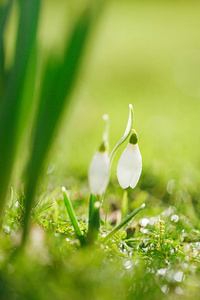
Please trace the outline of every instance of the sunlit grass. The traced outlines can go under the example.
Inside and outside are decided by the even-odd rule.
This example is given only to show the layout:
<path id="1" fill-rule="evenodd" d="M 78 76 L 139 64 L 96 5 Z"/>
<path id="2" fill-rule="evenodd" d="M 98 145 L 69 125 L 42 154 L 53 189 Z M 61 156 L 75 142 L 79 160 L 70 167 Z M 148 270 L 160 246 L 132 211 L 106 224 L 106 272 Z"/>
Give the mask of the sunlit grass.
<path id="1" fill-rule="evenodd" d="M 200 45 L 199 32 L 199 2 L 154 2 L 111 1 L 106 5 L 97 27 L 93 32 L 80 75 L 71 95 L 73 99 L 66 109 L 63 107 L 59 133 L 56 137 L 47 160 L 48 170 L 42 176 L 32 204 L 31 219 L 32 223 L 25 248 L 22 252 L 15 250 L 21 245 L 25 211 L 24 178 L 26 173 L 21 174 L 30 148 L 23 149 L 30 137 L 30 127 L 17 153 L 17 159 L 11 181 L 12 187 L 7 189 L 8 194 L 0 237 L 0 299 L 96 299 L 185 299 L 198 298 L 199 292 L 200 257 L 199 252 L 200 234 L 199 217 L 200 207 L 199 203 L 200 187 L 199 157 L 200 135 L 198 122 L 200 110 L 199 93 L 200 82 L 198 78 Z M 119 150 L 113 162 L 110 181 L 101 209 L 101 225 L 97 243 L 88 247 L 81 246 L 66 210 L 61 189 L 62 185 L 70 190 L 70 197 L 82 233 L 86 234 L 88 227 L 88 219 L 89 189 L 87 176 L 89 164 L 100 143 L 103 129 L 102 116 L 106 112 L 110 117 L 110 145 L 111 150 L 122 135 L 127 121 L 127 109 L 129 102 L 134 106 L 134 127 L 137 131 L 143 163 L 142 175 L 138 185 L 134 190 L 128 189 L 125 209 L 122 204 L 123 192 L 118 183 L 116 175 L 117 163 L 123 149 Z M 81 5 L 63 1 L 56 2 L 43 2 L 37 38 L 37 42 L 41 50 L 41 67 L 51 54 L 56 63 L 61 61 L 70 40 L 70 32 L 81 14 Z M 117 233 L 105 245 L 102 240 L 122 219 L 122 215 L 132 212 L 144 202 L 147 207 L 137 215 L 128 226 Z M 5 36 L 8 54 L 6 65 L 8 69 L 13 64 L 12 53 L 17 11 L 13 10 L 8 31 L 13 34 Z M 31 125 L 34 121 L 32 110 L 25 117 L 26 123 L 31 117 Z M 48 135 L 39 136 L 44 127 L 38 129 L 38 137 L 44 141 Z M 42 82 L 44 68 L 38 79 L 38 85 Z M 51 83 L 61 83 L 52 75 Z M 24 95 L 30 95 L 29 87 Z M 22 119 L 19 127 L 24 125 Z M 35 147 L 39 145 L 36 138 Z M 35 150 L 32 155 L 33 162 Z M 52 103 L 54 95 L 52 91 Z"/>

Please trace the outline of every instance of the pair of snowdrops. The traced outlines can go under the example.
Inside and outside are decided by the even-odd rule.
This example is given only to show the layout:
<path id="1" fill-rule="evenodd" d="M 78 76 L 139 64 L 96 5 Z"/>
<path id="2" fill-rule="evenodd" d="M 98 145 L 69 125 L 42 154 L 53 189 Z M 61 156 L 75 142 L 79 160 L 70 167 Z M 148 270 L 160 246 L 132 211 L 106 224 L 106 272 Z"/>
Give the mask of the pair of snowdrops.
<path id="1" fill-rule="evenodd" d="M 142 158 L 139 150 L 138 143 L 138 138 L 136 133 L 133 129 L 128 144 L 123 152 L 119 160 L 117 167 L 117 175 L 120 186 L 124 189 L 130 186 L 133 189 L 137 184 L 139 180 L 141 174 L 142 168 Z M 95 154 L 90 164 L 89 169 L 89 183 L 90 189 L 92 194 L 97 195 L 103 195 L 107 187 L 110 177 L 111 159 L 109 156 L 108 152 L 105 147 L 100 147 L 99 151 Z"/>

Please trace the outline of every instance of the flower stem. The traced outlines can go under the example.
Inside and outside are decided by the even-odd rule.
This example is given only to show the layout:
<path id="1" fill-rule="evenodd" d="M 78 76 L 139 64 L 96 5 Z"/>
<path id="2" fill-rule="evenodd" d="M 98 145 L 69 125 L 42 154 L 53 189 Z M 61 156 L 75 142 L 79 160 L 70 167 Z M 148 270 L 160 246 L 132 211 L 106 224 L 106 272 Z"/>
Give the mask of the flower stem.
<path id="1" fill-rule="evenodd" d="M 96 196 L 92 194 L 90 195 L 89 206 L 89 216 L 88 231 L 88 235 L 89 233 L 92 229 L 92 221 L 94 208 L 94 204 L 96 200 Z"/>
<path id="2" fill-rule="evenodd" d="M 66 187 L 62 187 L 62 189 L 64 200 L 65 205 L 69 216 L 75 231 L 79 238 L 82 238 L 83 236 L 82 232 L 81 231 L 78 223 L 77 218 L 74 211 L 72 204 L 65 188 Z"/>
<path id="3" fill-rule="evenodd" d="M 133 127 L 133 108 L 132 104 L 129 104 L 129 116 L 126 129 L 125 132 L 123 136 L 113 149 L 110 155 L 110 164 L 111 166 L 114 157 L 118 148 L 123 144 L 130 134 Z"/>
<path id="4" fill-rule="evenodd" d="M 107 237 L 105 237 L 103 242 L 105 243 L 118 231 L 125 225 L 130 222 L 131 219 L 145 207 L 145 206 L 144 202 L 141 206 L 136 209 L 120 222 L 110 233 L 105 236 Z"/>
<path id="5" fill-rule="evenodd" d="M 96 196 L 92 194 L 90 195 L 89 210 L 89 221 L 87 239 L 89 244 L 92 244 L 97 240 L 99 231 L 100 223 L 100 196 Z"/>

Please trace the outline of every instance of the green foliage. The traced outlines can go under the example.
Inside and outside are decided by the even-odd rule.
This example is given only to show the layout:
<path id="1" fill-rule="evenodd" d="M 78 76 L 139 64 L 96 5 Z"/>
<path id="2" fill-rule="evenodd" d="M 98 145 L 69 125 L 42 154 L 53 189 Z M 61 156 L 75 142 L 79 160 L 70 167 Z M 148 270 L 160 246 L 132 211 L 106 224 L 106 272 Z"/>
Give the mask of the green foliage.
<path id="1" fill-rule="evenodd" d="M 200 214 L 199 131 L 198 123 L 199 113 L 199 101 L 190 85 L 199 87 L 199 80 L 194 80 L 198 68 L 198 59 L 194 60 L 197 70 L 190 69 L 187 53 L 195 48 L 199 54 L 199 2 L 160 2 L 108 1 L 108 9 L 99 29 L 94 35 L 99 37 L 96 46 L 85 69 L 80 88 L 76 90 L 75 99 L 78 105 L 70 108 L 60 136 L 56 141 L 51 159 L 55 169 L 42 177 L 50 146 L 54 140 L 62 112 L 65 94 L 67 102 L 78 73 L 73 73 L 72 81 L 62 89 L 67 72 L 64 67 L 67 63 L 66 57 L 78 44 L 81 53 L 77 52 L 72 62 L 78 72 L 79 63 L 90 24 L 87 14 L 80 14 L 78 2 L 60 0 L 55 5 L 70 5 L 75 10 L 66 11 L 66 19 L 70 22 L 62 43 L 52 54 L 50 49 L 46 56 L 40 44 L 42 21 L 39 14 L 39 26 L 36 34 L 38 1 L 7 1 L 3 1 L 0 8 L 0 91 L 1 95 L 0 104 L 0 194 L 5 196 L 7 191 L 7 204 L 4 196 L 0 199 L 3 215 L 0 236 L 0 299 L 30 299 L 39 300 L 72 299 L 115 300 L 148 299 L 199 299 L 200 251 L 200 233 L 199 218 Z M 135 119 L 143 161 L 143 173 L 138 186 L 134 191 L 128 190 L 129 200 L 125 197 L 121 204 L 122 192 L 116 180 L 115 169 L 118 158 L 116 154 L 111 181 L 100 212 L 101 228 L 96 245 L 82 247 L 66 210 L 61 191 L 62 184 L 71 190 L 71 197 L 81 232 L 86 236 L 88 227 L 88 209 L 89 193 L 86 172 L 95 147 L 99 141 L 101 126 L 100 115 L 106 112 L 111 116 L 111 148 L 125 128 L 127 106 L 131 101 L 134 105 Z M 25 60 L 20 56 L 9 59 L 13 64 L 5 64 L 9 44 L 6 38 L 13 35 L 12 30 L 7 31 L 14 4 L 15 19 L 13 23 L 18 29 L 16 51 L 20 41 L 27 56 Z M 120 223 L 122 203 L 124 217 L 143 203 L 147 206 L 128 225 L 117 232 L 104 244 L 103 239 Z M 29 224 L 25 213 L 29 204 L 32 223 L 24 251 L 17 250 L 22 241 L 24 223 Z M 43 1 L 43 14 L 49 6 L 54 8 L 54 1 Z M 32 4 L 31 16 L 21 11 Z M 27 17 L 29 26 L 18 27 Z M 23 67 L 24 75 L 20 72 L 15 83 L 15 76 L 20 71 L 19 64 Z M 21 178 L 18 174 L 28 161 Z M 4 112 L 10 104 L 13 109 L 6 114 Z M 54 96 L 60 107 L 55 108 Z M 14 187 L 8 193 L 10 181 Z M 85 39 L 76 40 L 82 33 Z M 29 201 L 27 205 L 27 189 L 29 189 Z M 14 90 L 19 97 L 14 101 Z M 24 176 L 27 183 L 24 194 Z M 36 181 L 41 183 L 36 191 Z M 52 105 L 48 108 L 48 97 Z M 13 171 L 17 180 L 10 175 Z M 53 34 L 49 29 L 48 38 Z M 9 87 L 14 82 L 13 91 Z M 57 35 L 62 34 L 60 28 Z"/>
<path id="2" fill-rule="evenodd" d="M 1 245 L 0 265 L 1 271 L 0 288 L 2 299 L 8 299 L 16 296 L 20 299 L 62 299 L 67 292 L 68 299 L 85 299 L 85 297 L 93 299 L 168 299 L 182 297 L 182 299 L 190 299 L 191 295 L 197 297 L 199 290 L 198 282 L 200 257 L 199 253 L 200 227 L 190 216 L 186 216 L 173 206 L 167 206 L 162 199 L 155 208 L 156 200 L 152 197 L 148 202 L 147 208 L 138 214 L 126 230 L 116 232 L 106 245 L 102 243 L 105 235 L 106 229 L 102 226 L 98 244 L 88 247 L 81 247 L 80 243 L 66 212 L 60 188 L 57 189 L 48 194 L 41 195 L 40 201 L 33 211 L 32 216 L 37 224 L 32 225 L 27 245 L 22 253 L 13 251 L 21 237 L 19 217 L 23 209 L 22 202 L 14 192 L 10 201 L 6 208 L 3 231 L 0 237 Z M 78 220 L 82 232 L 86 232 L 87 224 L 82 220 L 86 217 L 77 208 Z M 87 203 L 83 202 L 84 194 L 80 205 L 86 210 Z"/>
<path id="3" fill-rule="evenodd" d="M 15 53 L 14 64 L 11 70 L 9 70 L 9 74 L 4 73 L 4 85 L 0 105 L 0 167 L 1 171 L 0 176 L 0 213 L 2 216 L 2 210 L 3 210 L 9 182 L 18 142 L 17 137 L 19 111 L 22 99 L 22 94 L 23 88 L 28 66 L 36 36 L 38 18 L 40 5 L 40 1 L 25 1 L 19 1 L 20 11 L 18 35 Z M 8 4 L 10 9 L 11 5 Z M 6 16 L 8 16 L 7 12 Z"/>
<path id="4" fill-rule="evenodd" d="M 75 231 L 80 239 L 81 239 L 82 235 L 83 236 L 78 223 L 77 220 L 74 210 L 68 195 L 67 196 L 67 192 L 65 188 L 62 188 L 63 194 L 65 205 L 66 207 L 70 218 L 73 226 L 75 230 Z"/>
<path id="5" fill-rule="evenodd" d="M 39 106 L 34 128 L 34 133 L 32 146 L 32 150 L 27 170 L 27 181 L 25 190 L 26 198 L 26 214 L 25 223 L 24 240 L 26 237 L 27 231 L 26 231 L 28 224 L 31 210 L 38 181 L 40 177 L 40 174 L 43 170 L 45 159 L 52 142 L 59 119 L 64 107 L 64 104 L 69 101 L 69 97 L 75 77 L 83 49 L 90 25 L 90 16 L 87 12 L 78 19 L 67 46 L 66 47 L 67 49 L 62 63 L 51 63 L 51 60 L 47 63 L 42 88 Z"/>
<path id="6" fill-rule="evenodd" d="M 5 6 L 2 7 L 0 29 L 1 36 L 0 43 L 0 75 L 1 79 L 0 124 L 0 213 L 2 215 L 12 172 L 13 166 L 15 165 L 16 153 L 25 131 L 25 133 L 31 135 L 28 146 L 30 153 L 26 169 L 24 173 L 26 178 L 25 187 L 24 239 L 25 242 L 29 223 L 30 214 L 35 198 L 36 189 L 44 169 L 46 159 L 51 145 L 53 141 L 60 117 L 65 106 L 69 101 L 69 97 L 76 78 L 81 58 L 89 31 L 94 12 L 91 8 L 85 9 L 76 20 L 70 34 L 69 39 L 65 39 L 65 50 L 62 59 L 49 55 L 45 62 L 41 60 L 40 49 L 37 44 L 38 22 L 42 4 L 40 0 L 34 1 L 30 1 L 18 0 L 19 20 L 16 48 L 15 46 L 14 62 L 10 70 L 5 70 L 4 40 L 3 36 L 8 20 L 9 12 L 12 7 L 12 1 L 8 1 Z M 42 64 L 40 72 L 37 67 L 38 61 Z M 41 80 L 38 85 L 38 75 Z M 37 111 L 34 117 L 33 111 Z M 33 123 L 29 122 L 30 118 Z"/>

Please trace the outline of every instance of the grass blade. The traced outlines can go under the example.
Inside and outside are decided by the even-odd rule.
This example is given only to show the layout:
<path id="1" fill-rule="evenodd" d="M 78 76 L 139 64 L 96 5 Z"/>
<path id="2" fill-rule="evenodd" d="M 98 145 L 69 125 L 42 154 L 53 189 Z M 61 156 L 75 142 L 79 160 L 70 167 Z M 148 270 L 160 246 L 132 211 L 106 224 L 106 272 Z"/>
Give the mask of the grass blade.
<path id="1" fill-rule="evenodd" d="M 4 50 L 4 45 L 3 36 L 6 24 L 8 17 L 12 4 L 13 1 L 11 0 L 9 0 L 6 6 L 2 8 L 1 7 L 0 17 L 1 21 L 0 22 L 0 93 L 2 93 L 4 84 L 5 84 L 5 72 L 4 65 L 5 61 Z"/>
<path id="2" fill-rule="evenodd" d="M 105 243 L 118 231 L 125 225 L 131 221 L 131 219 L 145 207 L 145 204 L 142 204 L 142 205 L 129 214 L 126 218 L 121 221 L 109 234 L 108 233 L 104 239 L 104 243 Z"/>
<path id="3" fill-rule="evenodd" d="M 17 44 L 16 48 L 14 65 L 9 75 L 9 77 L 6 83 L 5 89 L 0 108 L 0 171 L 1 169 L 0 178 L 0 215 L 3 209 L 13 164 L 18 140 L 16 138 L 18 123 L 18 114 L 21 101 L 21 96 L 26 74 L 27 67 L 32 47 L 35 40 L 37 27 L 39 10 L 40 4 L 40 0 L 20 0 L 20 15 Z"/>
<path id="4" fill-rule="evenodd" d="M 32 149 L 27 171 L 27 180 L 25 192 L 26 198 L 26 213 L 24 223 L 24 241 L 25 241 L 28 228 L 29 219 L 31 208 L 32 208 L 37 184 L 44 167 L 46 157 L 48 153 L 62 112 L 65 104 L 69 101 L 69 95 L 72 89 L 80 62 L 83 50 L 90 27 L 90 15 L 87 13 L 80 17 L 72 33 L 66 52 L 63 63 L 59 65 L 54 62 L 52 63 L 48 63 L 44 77 L 40 101 L 34 133 Z"/>
<path id="5" fill-rule="evenodd" d="M 65 188 L 66 187 L 62 187 L 62 189 L 65 205 L 69 216 L 76 233 L 77 234 L 79 238 L 83 236 L 78 223 L 77 218 L 74 211 L 72 204 L 67 194 L 67 192 Z"/>

